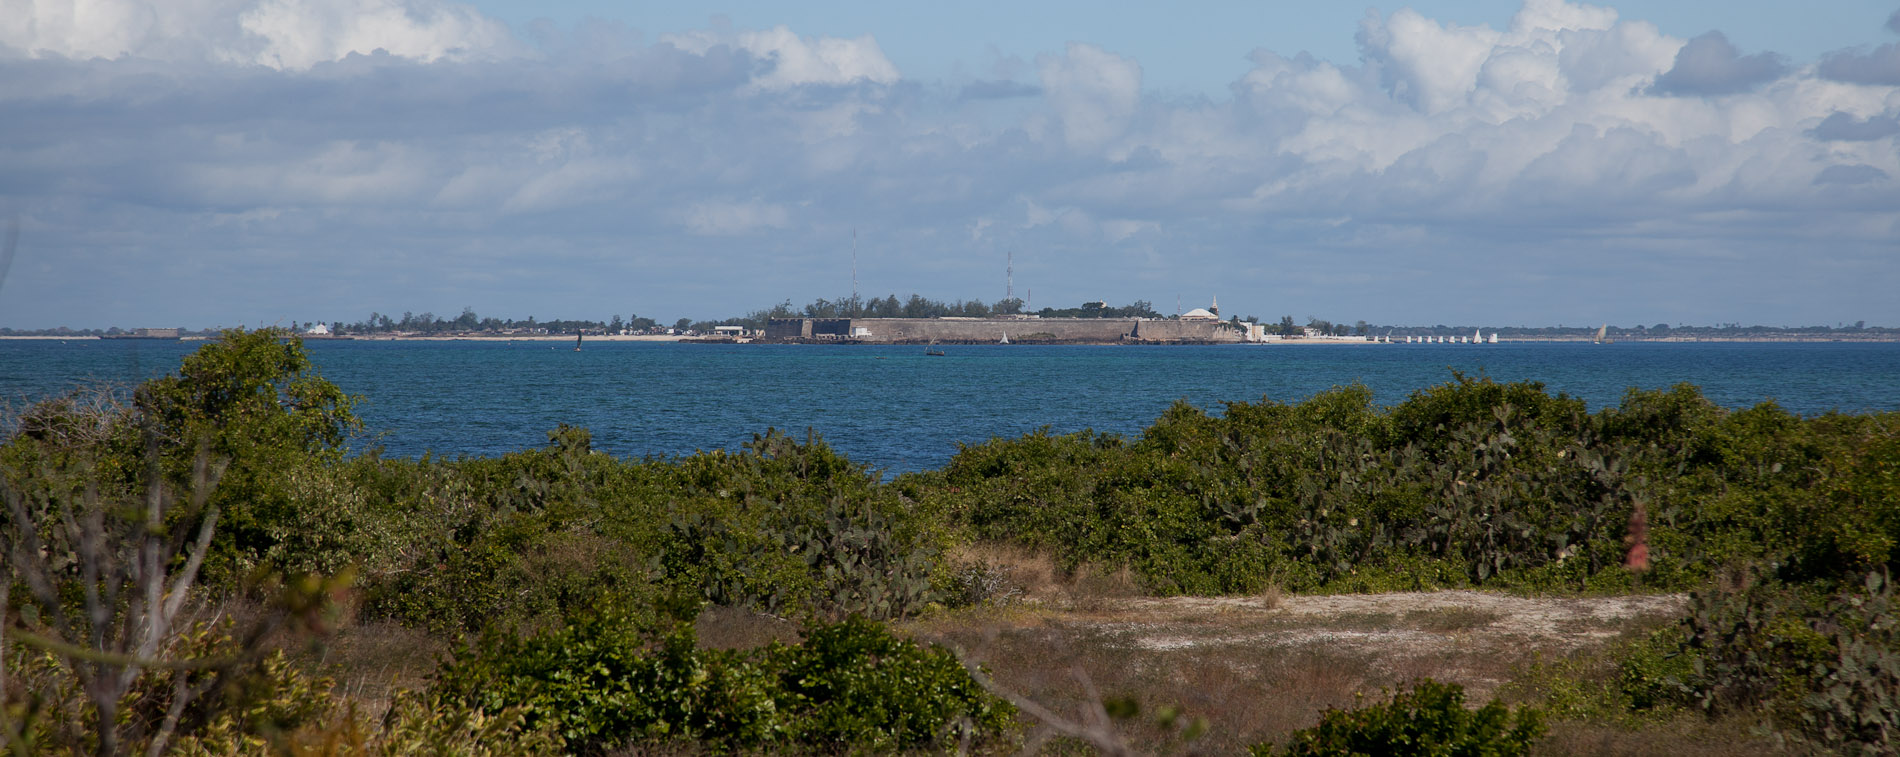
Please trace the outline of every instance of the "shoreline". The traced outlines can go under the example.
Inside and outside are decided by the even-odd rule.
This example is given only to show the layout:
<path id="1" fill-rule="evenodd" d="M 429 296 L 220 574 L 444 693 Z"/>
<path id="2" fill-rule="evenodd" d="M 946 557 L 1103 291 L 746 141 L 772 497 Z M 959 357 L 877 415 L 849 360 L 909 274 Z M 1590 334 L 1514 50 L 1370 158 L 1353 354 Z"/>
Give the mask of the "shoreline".
<path id="1" fill-rule="evenodd" d="M 492 341 L 573 342 L 575 338 L 573 334 L 563 335 L 500 335 L 412 336 L 376 335 L 303 338 L 307 341 Z M 584 338 L 583 344 L 590 342 L 673 342 L 697 340 L 703 338 L 671 335 L 611 335 L 597 336 L 589 335 Z"/>
<path id="2" fill-rule="evenodd" d="M 1612 343 L 1677 344 L 1709 343 L 1859 343 L 1882 344 L 1900 343 L 1900 337 L 1846 337 L 1737 336 L 1733 337 L 1678 337 L 1617 339 Z M 299 335 L 304 341 L 427 342 L 571 342 L 574 335 L 458 335 L 436 336 L 408 335 L 317 336 Z M 715 336 L 691 337 L 672 335 L 604 335 L 584 337 L 584 343 L 601 342 L 701 343 L 728 344 L 827 344 L 862 346 L 918 346 L 924 342 L 872 342 L 843 340 L 820 342 L 770 342 L 754 339 L 735 340 Z M 1339 339 L 1289 339 L 1256 342 L 1194 343 L 1216 346 L 1270 346 L 1409 345 L 1485 346 L 1471 343 L 1436 343 L 1379 342 Z M 0 335 L 0 341 L 201 341 L 215 338 L 206 336 L 156 337 L 103 337 L 95 335 Z M 1181 346 L 1165 342 L 1028 342 L 1020 346 Z M 1588 336 L 1558 337 L 1499 337 L 1499 343 L 1588 343 L 1594 341 Z"/>

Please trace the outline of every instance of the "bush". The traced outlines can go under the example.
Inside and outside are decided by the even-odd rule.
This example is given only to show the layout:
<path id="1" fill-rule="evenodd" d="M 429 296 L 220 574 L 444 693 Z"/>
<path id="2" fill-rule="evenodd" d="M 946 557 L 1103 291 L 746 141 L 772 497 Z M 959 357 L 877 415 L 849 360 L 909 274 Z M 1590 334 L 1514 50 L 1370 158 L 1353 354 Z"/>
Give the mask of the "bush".
<path id="1" fill-rule="evenodd" d="M 881 625 L 861 618 L 810 627 L 802 644 L 741 651 L 697 649 L 691 631 L 683 626 L 657 639 L 612 617 L 602 616 L 528 639 L 491 633 L 477 648 L 442 665 L 433 692 L 489 713 L 520 707 L 528 713 L 529 724 L 557 730 L 576 751 L 597 752 L 629 745 L 692 741 L 724 749 L 753 749 L 792 745 L 884 751 L 941 748 L 965 738 L 993 738 L 1011 725 L 1011 708 L 983 690 L 949 651 L 897 638 Z"/>
<path id="2" fill-rule="evenodd" d="M 1742 711 L 1764 712 L 1792 733 L 1832 752 L 1893 753 L 1900 741 L 1900 620 L 1896 619 L 1892 584 L 1884 572 L 1871 574 L 1826 596 L 1819 585 L 1789 585 L 1761 575 L 1740 590 L 1697 593 L 1685 623 L 1680 652 L 1691 659 L 1692 670 L 1677 686 L 1682 698 L 1712 714 Z"/>
<path id="3" fill-rule="evenodd" d="M 1411 690 L 1399 692 L 1388 702 L 1348 710 L 1328 709 L 1317 726 L 1293 733 L 1283 748 L 1277 751 L 1270 745 L 1257 745 L 1250 750 L 1261 757 L 1276 754 L 1304 757 L 1364 755 L 1426 755 L 1506 757 L 1526 754 L 1546 730 L 1539 711 L 1523 707 L 1515 713 L 1496 700 L 1475 711 L 1465 708 L 1463 688 L 1422 678 Z"/>
<path id="4" fill-rule="evenodd" d="M 1620 405 L 1589 414 L 1581 402 L 1530 383 L 1501 383 L 1454 374 L 1452 382 L 1420 391 L 1390 409 L 1375 408 L 1365 387 L 1337 387 L 1295 404 L 1230 402 L 1219 416 L 1176 402 L 1134 442 L 1087 432 L 1060 437 L 1043 432 L 963 448 L 942 471 L 900 478 L 899 490 L 955 520 L 969 538 L 1050 551 L 1068 570 L 1085 563 L 1129 567 L 1154 594 L 1247 593 L 1275 574 L 1294 591 L 1485 586 L 1576 591 L 1693 587 L 1722 565 L 1779 560 L 1800 580 L 1836 578 L 1894 564 L 1900 552 L 1900 414 L 1793 416 L 1770 403 L 1735 413 L 1713 405 L 1692 386 L 1629 393 Z M 1624 570 L 1638 507 L 1645 513 L 1647 566 Z"/>

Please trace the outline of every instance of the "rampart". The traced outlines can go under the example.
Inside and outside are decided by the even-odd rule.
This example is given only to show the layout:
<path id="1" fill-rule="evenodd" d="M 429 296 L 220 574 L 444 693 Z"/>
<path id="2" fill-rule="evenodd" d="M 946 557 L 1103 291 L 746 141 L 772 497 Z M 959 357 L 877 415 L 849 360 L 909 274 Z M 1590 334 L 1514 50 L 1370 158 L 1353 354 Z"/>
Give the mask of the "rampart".
<path id="1" fill-rule="evenodd" d="M 919 319 L 889 318 L 863 318 L 855 319 L 774 319 L 769 321 L 764 337 L 765 341 L 842 341 L 877 344 L 963 343 L 1001 343 L 1006 336 L 1010 343 L 1030 344 L 1193 343 L 1222 343 L 1243 341 L 1243 333 L 1229 325 L 1215 321 L 1179 321 L 1128 319 L 1043 318 L 941 318 Z"/>
<path id="2" fill-rule="evenodd" d="M 954 343 L 997 343 L 1007 336 L 1010 341 L 1019 343 L 1046 342 L 1114 343 L 1126 340 L 1134 328 L 1134 321 L 1117 319 L 881 319 L 854 319 L 852 325 L 858 340 L 879 343 L 914 343 L 934 341 Z"/>
<path id="3" fill-rule="evenodd" d="M 834 340 L 847 339 L 851 331 L 851 319 L 843 318 L 785 318 L 787 319 L 769 319 L 763 338 L 768 341 Z"/>
<path id="4" fill-rule="evenodd" d="M 1170 343 L 1224 343 L 1245 341 L 1245 333 L 1225 322 L 1201 320 L 1140 320 L 1131 339 L 1143 342 Z"/>

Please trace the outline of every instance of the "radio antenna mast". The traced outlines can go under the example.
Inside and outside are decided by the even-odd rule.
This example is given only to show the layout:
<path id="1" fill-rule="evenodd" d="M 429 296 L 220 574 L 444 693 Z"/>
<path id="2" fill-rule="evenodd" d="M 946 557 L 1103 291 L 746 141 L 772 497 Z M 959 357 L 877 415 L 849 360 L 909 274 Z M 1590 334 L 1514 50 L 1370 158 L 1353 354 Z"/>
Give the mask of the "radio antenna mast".
<path id="1" fill-rule="evenodd" d="M 852 238 L 853 242 L 852 251 L 852 274 L 851 283 L 852 305 L 852 315 L 855 316 L 858 305 L 858 289 L 857 266 L 858 259 L 857 248 L 857 231 L 853 226 Z"/>
<path id="2" fill-rule="evenodd" d="M 1013 299 L 1013 250 L 1008 251 L 1008 263 L 1006 267 L 1006 300 Z"/>

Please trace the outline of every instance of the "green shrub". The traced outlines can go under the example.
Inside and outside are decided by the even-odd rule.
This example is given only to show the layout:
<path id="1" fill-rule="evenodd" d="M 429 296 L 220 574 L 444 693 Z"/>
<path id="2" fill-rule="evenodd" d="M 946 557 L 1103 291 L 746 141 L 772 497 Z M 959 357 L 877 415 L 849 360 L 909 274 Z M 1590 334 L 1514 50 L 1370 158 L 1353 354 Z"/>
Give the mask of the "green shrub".
<path id="1" fill-rule="evenodd" d="M 1667 711 L 1687 703 L 1691 690 L 1687 684 L 1704 665 L 1699 654 L 1684 648 L 1684 630 L 1678 626 L 1656 630 L 1639 641 L 1624 646 L 1622 656 L 1617 662 L 1615 685 L 1630 710 L 1641 711 Z"/>
<path id="2" fill-rule="evenodd" d="M 1328 709 L 1316 727 L 1295 732 L 1278 751 L 1268 744 L 1253 746 L 1252 753 L 1263 757 L 1276 754 L 1304 757 L 1366 755 L 1425 755 L 1507 757 L 1526 754 L 1546 730 L 1539 710 L 1524 707 L 1514 712 L 1496 700 L 1476 710 L 1466 709 L 1462 687 L 1421 678 L 1410 690 L 1396 693 L 1390 701 L 1348 710 Z"/>
<path id="3" fill-rule="evenodd" d="M 994 736 L 1009 726 L 1013 708 L 984 690 L 950 651 L 895 637 L 883 626 L 857 616 L 837 624 L 816 626 L 807 631 L 802 645 L 770 647 L 763 655 L 769 668 L 776 673 L 785 696 L 783 709 L 795 713 L 796 725 L 790 729 L 795 740 L 811 745 L 846 744 L 882 752 L 944 747 L 958 742 L 960 736 Z"/>
<path id="4" fill-rule="evenodd" d="M 1893 589 L 1885 573 L 1872 573 L 1827 597 L 1816 584 L 1792 586 L 1761 575 L 1737 592 L 1698 592 L 1683 626 L 1682 651 L 1691 657 L 1693 669 L 1679 687 L 1689 701 L 1712 713 L 1747 711 L 1765 713 L 1790 732 L 1822 748 L 1839 752 L 1892 753 L 1900 744 L 1900 644 L 1900 622 L 1895 616 Z"/>
<path id="5" fill-rule="evenodd" d="M 529 638 L 490 633 L 476 649 L 447 662 L 438 671 L 434 693 L 492 713 L 520 706 L 528 713 L 529 724 L 553 729 L 575 750 L 594 752 L 635 744 L 692 741 L 722 749 L 755 749 L 781 745 L 890 751 L 945 747 L 962 737 L 993 738 L 1010 726 L 1010 707 L 983 690 L 949 651 L 893 637 L 882 625 L 860 618 L 810 628 L 802 644 L 742 651 L 697 649 L 691 631 L 684 626 L 658 639 L 620 620 L 603 616 Z"/>

